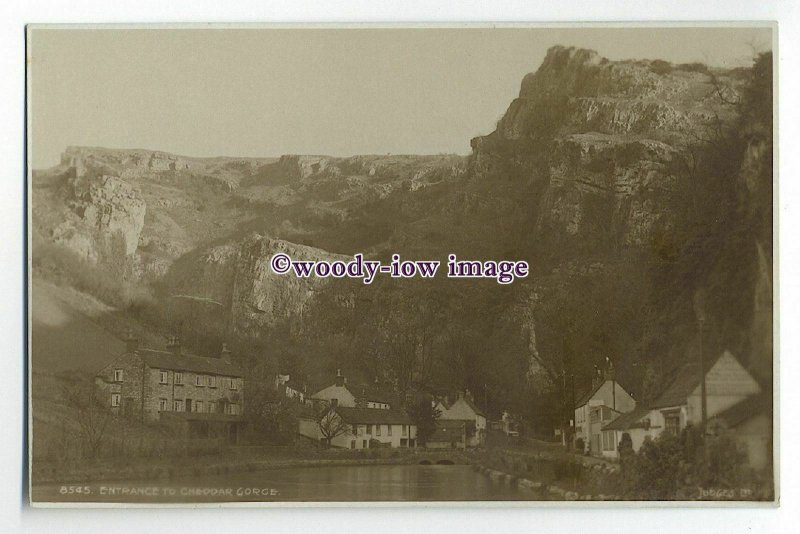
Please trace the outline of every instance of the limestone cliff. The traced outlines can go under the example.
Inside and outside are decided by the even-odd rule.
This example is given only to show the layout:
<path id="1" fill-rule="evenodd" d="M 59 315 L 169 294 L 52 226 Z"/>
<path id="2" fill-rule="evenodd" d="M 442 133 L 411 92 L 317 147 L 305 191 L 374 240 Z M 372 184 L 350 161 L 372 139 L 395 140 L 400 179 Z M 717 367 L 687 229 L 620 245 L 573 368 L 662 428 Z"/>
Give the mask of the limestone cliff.
<path id="1" fill-rule="evenodd" d="M 294 260 L 323 260 L 349 259 L 344 256 L 329 253 L 323 250 L 257 235 L 253 235 L 241 242 L 236 260 L 235 271 L 231 301 L 231 317 L 235 332 L 258 335 L 259 330 L 266 326 L 271 326 L 283 319 L 302 319 L 304 313 L 313 300 L 316 292 L 329 283 L 331 279 L 314 277 L 298 278 L 293 275 L 277 275 L 271 270 L 270 260 L 275 253 L 282 252 L 287 254 Z"/>
<path id="2" fill-rule="evenodd" d="M 472 170 L 476 175 L 488 178 L 504 174 L 516 174 L 543 186 L 536 231 L 554 240 L 567 241 L 594 239 L 605 245 L 646 246 L 658 232 L 669 228 L 675 173 L 692 157 L 685 149 L 734 116 L 733 101 L 742 82 L 726 72 L 713 72 L 701 65 L 673 66 L 662 61 L 635 61 L 613 62 L 601 57 L 594 51 L 557 46 L 550 49 L 539 70 L 524 77 L 518 97 L 512 102 L 492 134 L 472 139 Z"/>
<path id="3" fill-rule="evenodd" d="M 328 284 L 331 280 L 314 277 L 298 278 L 291 274 L 278 275 L 271 271 L 270 260 L 275 253 L 282 252 L 297 260 L 335 260 L 348 258 L 318 249 L 256 234 L 251 234 L 241 240 L 198 250 L 183 257 L 175 263 L 165 277 L 164 284 L 169 289 L 170 297 L 178 294 L 196 297 L 219 303 L 224 311 L 221 316 L 217 309 L 212 310 L 232 332 L 245 337 L 259 337 L 265 329 L 287 319 L 300 319 L 312 303 L 317 291 Z"/>
<path id="4" fill-rule="evenodd" d="M 146 205 L 140 194 L 120 177 L 87 170 L 80 165 L 71 168 L 48 188 L 37 188 L 34 192 L 34 224 L 41 235 L 48 236 L 52 241 L 69 249 L 93 265 L 99 262 L 123 262 L 128 258 L 132 258 L 136 252 L 146 213 Z"/>

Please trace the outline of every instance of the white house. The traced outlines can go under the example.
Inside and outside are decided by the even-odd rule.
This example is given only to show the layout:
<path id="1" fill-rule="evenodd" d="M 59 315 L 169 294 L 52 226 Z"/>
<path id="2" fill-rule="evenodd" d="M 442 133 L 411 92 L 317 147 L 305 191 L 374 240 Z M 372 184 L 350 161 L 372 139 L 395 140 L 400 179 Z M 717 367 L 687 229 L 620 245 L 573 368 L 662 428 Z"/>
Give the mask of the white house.
<path id="1" fill-rule="evenodd" d="M 604 379 L 600 378 L 594 381 L 592 388 L 579 398 L 574 408 L 575 441 L 582 439 L 584 449 L 595 455 L 601 455 L 603 451 L 601 430 L 604 424 L 609 423 L 621 414 L 632 411 L 636 406 L 636 402 L 630 394 L 609 373 Z"/>
<path id="2" fill-rule="evenodd" d="M 352 407 L 356 407 L 356 396 L 347 386 L 345 378 L 338 369 L 334 382 L 330 385 L 325 387 L 314 393 L 311 397 L 314 400 L 318 400 L 325 401 L 332 406 Z"/>
<path id="3" fill-rule="evenodd" d="M 634 451 L 638 451 L 646 439 L 655 439 L 664 432 L 677 435 L 690 424 L 698 425 L 702 422 L 701 403 L 701 380 L 700 367 L 696 362 L 682 367 L 662 393 L 646 407 L 637 408 L 628 414 L 624 414 L 603 427 L 603 438 L 602 455 L 612 457 L 618 457 L 617 447 L 624 433 L 630 434 Z M 709 421 L 717 416 L 727 424 L 744 425 L 742 432 L 751 436 L 743 441 L 754 450 L 755 464 L 763 463 L 764 452 L 761 446 L 772 433 L 764 431 L 766 421 L 771 425 L 771 415 L 755 411 L 752 405 L 746 403 L 759 396 L 761 389 L 757 382 L 729 351 L 725 351 L 712 363 L 705 375 L 707 416 Z M 752 416 L 741 416 L 753 412 Z"/>
<path id="4" fill-rule="evenodd" d="M 459 392 L 457 400 L 448 406 L 444 401 L 439 401 L 434 404 L 434 408 L 440 411 L 439 419 L 446 421 L 463 421 L 467 422 L 467 428 L 466 447 L 473 447 L 483 445 L 485 439 L 487 424 L 487 419 L 485 414 L 475 403 L 472 395 L 468 390 L 463 393 Z"/>
<path id="5" fill-rule="evenodd" d="M 323 422 L 310 410 L 303 413 L 299 418 L 299 428 L 300 434 L 316 441 L 325 442 L 330 437 L 330 446 L 339 448 L 362 449 L 378 447 L 411 448 L 416 447 L 417 429 L 407 414 L 401 411 L 386 409 L 345 407 L 341 406 L 331 407 L 329 412 L 325 414 Z"/>
<path id="6" fill-rule="evenodd" d="M 698 425 L 702 422 L 701 403 L 701 377 L 699 364 L 692 363 L 682 368 L 664 392 L 649 406 L 651 410 L 650 416 L 651 424 L 662 427 L 663 431 L 677 435 L 689 424 Z M 729 351 L 725 351 L 712 363 L 705 374 L 707 419 L 740 402 L 746 398 L 761 392 L 761 388 L 757 382 Z"/>
<path id="7" fill-rule="evenodd" d="M 391 409 L 394 402 L 390 394 L 373 385 L 360 385 L 348 384 L 347 378 L 342 375 L 341 370 L 338 369 L 333 383 L 312 394 L 310 398 L 317 401 L 324 401 L 332 405 L 347 407 L 355 407 L 381 409 Z"/>

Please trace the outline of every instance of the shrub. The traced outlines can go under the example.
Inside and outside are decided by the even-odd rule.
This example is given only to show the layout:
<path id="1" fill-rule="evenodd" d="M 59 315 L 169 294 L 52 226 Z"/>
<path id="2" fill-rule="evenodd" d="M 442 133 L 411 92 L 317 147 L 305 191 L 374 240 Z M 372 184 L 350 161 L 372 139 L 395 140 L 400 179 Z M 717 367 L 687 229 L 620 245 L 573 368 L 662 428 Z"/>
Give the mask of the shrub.
<path id="1" fill-rule="evenodd" d="M 672 72 L 673 68 L 672 64 L 669 62 L 661 60 L 655 60 L 650 63 L 649 67 L 650 71 L 654 73 L 659 75 L 663 75 L 668 74 Z"/>
<path id="2" fill-rule="evenodd" d="M 709 70 L 708 66 L 702 63 L 696 62 L 692 63 L 685 63 L 677 65 L 675 68 L 680 71 L 700 73 L 707 74 Z"/>

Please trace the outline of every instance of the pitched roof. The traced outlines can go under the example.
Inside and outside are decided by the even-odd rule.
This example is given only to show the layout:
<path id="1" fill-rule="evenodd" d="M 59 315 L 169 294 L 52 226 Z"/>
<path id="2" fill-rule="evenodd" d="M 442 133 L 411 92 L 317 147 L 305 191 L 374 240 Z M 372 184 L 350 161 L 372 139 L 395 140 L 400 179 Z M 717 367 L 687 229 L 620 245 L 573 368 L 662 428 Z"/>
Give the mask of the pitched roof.
<path id="1" fill-rule="evenodd" d="M 462 441 L 465 437 L 466 422 L 459 420 L 438 420 L 434 431 L 431 436 L 427 441 L 430 442 L 443 442 Z"/>
<path id="2" fill-rule="evenodd" d="M 621 414 L 607 425 L 603 426 L 602 430 L 628 430 L 632 428 L 637 428 L 644 425 L 640 425 L 639 421 L 645 417 L 650 411 L 649 407 L 641 406 L 629 412 Z"/>
<path id="3" fill-rule="evenodd" d="M 669 382 L 667 387 L 655 400 L 651 405 L 651 408 L 660 408 L 685 404 L 687 399 L 700 383 L 700 367 L 698 362 L 694 361 L 686 364 L 678 370 L 673 380 Z M 710 371 L 722 356 L 728 355 L 738 362 L 734 356 L 728 351 L 721 351 L 705 364 L 706 372 Z"/>
<path id="4" fill-rule="evenodd" d="M 390 404 L 394 403 L 394 400 L 391 394 L 379 387 L 371 385 L 364 384 L 362 385 L 355 385 L 348 387 L 353 395 L 358 398 L 362 398 L 366 401 L 376 402 Z"/>
<path id="5" fill-rule="evenodd" d="M 655 400 L 652 404 L 652 408 L 657 408 L 684 404 L 700 382 L 700 367 L 695 362 L 684 366 L 679 370 L 673 379 L 666 388 Z"/>
<path id="6" fill-rule="evenodd" d="M 487 417 L 484 411 L 468 396 L 464 395 L 459 397 L 453 402 L 447 402 L 447 397 L 435 399 L 437 404 L 442 406 L 446 410 L 450 410 L 459 400 L 463 400 L 467 405 L 474 413 L 483 417 Z"/>
<path id="7" fill-rule="evenodd" d="M 138 349 L 137 353 L 141 358 L 149 367 L 154 368 L 203 373 L 236 377 L 244 377 L 243 371 L 237 366 L 227 361 L 220 358 L 211 358 L 186 354 L 177 355 L 171 352 L 149 349 Z"/>
<path id="8" fill-rule="evenodd" d="M 575 408 L 579 408 L 589 402 L 589 401 L 606 381 L 602 381 L 592 386 L 593 387 L 581 396 L 575 404 Z"/>
<path id="9" fill-rule="evenodd" d="M 766 394 L 759 394 L 750 396 L 713 417 L 721 419 L 727 424 L 728 428 L 735 428 L 753 417 L 763 414 L 771 414 L 772 408 L 772 398 Z"/>
<path id="10" fill-rule="evenodd" d="M 594 385 L 586 392 L 578 398 L 574 407 L 576 409 L 588 403 L 591 399 L 606 382 L 613 382 L 617 385 L 631 397 L 630 389 L 625 387 L 624 383 L 617 378 L 606 378 Z"/>
<path id="11" fill-rule="evenodd" d="M 367 408 L 337 407 L 336 406 L 335 410 L 343 420 L 349 423 L 364 424 L 414 424 L 405 412 L 395 410 Z"/>
<path id="12" fill-rule="evenodd" d="M 395 404 L 396 402 L 392 395 L 381 388 L 372 385 L 364 384 L 352 384 L 345 382 L 341 387 L 347 389 L 354 398 L 368 401 L 390 404 Z M 315 387 L 311 389 L 315 394 L 323 390 L 336 385 L 336 381 L 332 381 L 321 387 Z"/>
<path id="13" fill-rule="evenodd" d="M 483 416 L 481 417 L 486 417 L 485 413 L 476 405 L 474 401 L 469 398 L 470 397 L 465 396 L 463 399 L 472 410 L 478 415 Z"/>

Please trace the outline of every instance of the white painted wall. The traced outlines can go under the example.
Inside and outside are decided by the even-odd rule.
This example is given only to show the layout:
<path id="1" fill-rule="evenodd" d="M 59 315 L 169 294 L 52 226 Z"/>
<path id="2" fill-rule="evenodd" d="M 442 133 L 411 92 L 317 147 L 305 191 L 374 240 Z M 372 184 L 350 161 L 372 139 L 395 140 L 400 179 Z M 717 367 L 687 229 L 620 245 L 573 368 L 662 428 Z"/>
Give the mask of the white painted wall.
<path id="1" fill-rule="evenodd" d="M 346 386 L 338 386 L 334 384 L 319 391 L 312 396 L 313 399 L 319 399 L 329 401 L 337 399 L 339 406 L 348 407 L 356 407 L 356 399 Z"/>

